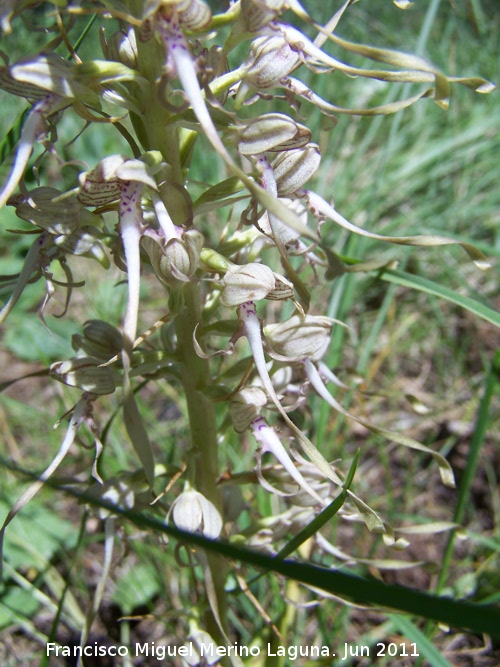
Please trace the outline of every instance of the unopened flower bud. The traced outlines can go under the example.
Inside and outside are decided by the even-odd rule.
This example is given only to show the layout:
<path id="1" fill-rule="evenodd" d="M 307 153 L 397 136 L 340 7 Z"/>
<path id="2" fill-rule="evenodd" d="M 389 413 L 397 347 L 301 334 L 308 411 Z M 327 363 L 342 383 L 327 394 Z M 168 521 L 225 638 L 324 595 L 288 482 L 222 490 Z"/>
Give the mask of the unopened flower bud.
<path id="1" fill-rule="evenodd" d="M 302 187 L 318 169 L 321 159 L 319 148 L 316 144 L 310 143 L 303 147 L 283 152 L 270 161 L 273 169 L 279 196 L 286 196 L 292 194 Z"/>
<path id="2" fill-rule="evenodd" d="M 218 252 L 210 248 L 204 247 L 200 254 L 200 258 L 204 265 L 209 269 L 215 272 L 224 274 L 233 267 L 236 267 L 236 265 Z"/>
<path id="3" fill-rule="evenodd" d="M 265 298 L 275 287 L 276 282 L 275 277 L 271 269 L 265 265 L 256 263 L 250 263 L 231 270 L 227 272 L 223 279 L 223 288 L 221 294 L 221 303 L 228 307 L 237 306 L 249 301 L 255 301 Z"/>
<path id="4" fill-rule="evenodd" d="M 242 389 L 234 395 L 229 407 L 229 411 L 236 433 L 243 433 L 250 425 L 261 413 L 261 408 L 265 406 L 267 402 L 267 397 L 265 392 L 261 388 L 254 386 L 250 386 Z"/>
<path id="5" fill-rule="evenodd" d="M 311 134 L 308 128 L 296 122 L 286 115 L 277 113 L 269 113 L 252 120 L 240 129 L 238 147 L 239 153 L 243 155 L 254 155 L 268 151 L 278 151 L 301 147 L 309 142 Z"/>
<path id="6" fill-rule="evenodd" d="M 130 26 L 126 32 L 121 30 L 116 32 L 106 41 L 101 32 L 101 45 L 103 53 L 107 60 L 119 62 L 132 69 L 137 69 L 137 46 L 134 29 Z"/>
<path id="7" fill-rule="evenodd" d="M 250 32 L 254 32 L 267 25 L 276 18 L 283 9 L 285 4 L 285 0 L 274 0 L 271 2 L 264 2 L 252 0 L 241 0 L 241 13 L 246 29 Z"/>
<path id="8" fill-rule="evenodd" d="M 297 361 L 307 358 L 317 361 L 324 355 L 329 344 L 332 327 L 332 320 L 327 317 L 307 315 L 303 318 L 295 315 L 285 322 L 266 326 L 264 332 L 270 347 L 270 355 L 282 360 Z"/>
<path id="9" fill-rule="evenodd" d="M 53 363 L 50 368 L 50 375 L 61 382 L 69 386 L 77 387 L 87 392 L 101 395 L 113 393 L 116 385 L 113 370 L 109 367 L 104 367 L 98 366 L 101 360 L 91 357 L 85 357 L 79 358 L 75 357 L 67 361 Z"/>
<path id="10" fill-rule="evenodd" d="M 179 529 L 191 532 L 200 532 L 205 536 L 212 539 L 216 539 L 220 534 L 223 524 L 222 519 L 219 512 L 213 503 L 200 493 L 192 489 L 188 488 L 180 494 L 173 504 L 171 510 L 173 520 L 175 524 Z"/>
<path id="11" fill-rule="evenodd" d="M 83 336 L 76 334 L 72 337 L 72 345 L 75 350 L 83 350 L 88 356 L 103 360 L 109 359 L 121 352 L 123 345 L 123 340 L 122 335 L 115 327 L 104 321 L 98 320 L 88 320 L 83 327 Z"/>
<path id="12" fill-rule="evenodd" d="M 143 244 L 150 258 L 153 267 L 160 280 L 171 287 L 180 287 L 183 283 L 190 282 L 198 267 L 201 251 L 203 246 L 204 238 L 202 234 L 195 230 L 189 230 L 183 233 L 182 238 L 171 238 L 163 248 L 151 238 L 143 238 Z"/>

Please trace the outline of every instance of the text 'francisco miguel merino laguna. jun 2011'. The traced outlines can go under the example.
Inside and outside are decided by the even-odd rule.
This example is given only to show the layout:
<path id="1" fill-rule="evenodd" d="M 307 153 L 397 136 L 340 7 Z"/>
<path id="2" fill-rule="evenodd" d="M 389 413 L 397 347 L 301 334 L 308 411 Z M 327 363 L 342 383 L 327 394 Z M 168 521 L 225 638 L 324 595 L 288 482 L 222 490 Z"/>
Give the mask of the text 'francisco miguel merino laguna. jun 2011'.
<path id="1" fill-rule="evenodd" d="M 370 657 L 419 657 L 419 652 L 415 643 L 392 643 L 388 644 L 380 642 L 373 646 L 343 643 L 340 647 L 325 646 L 289 645 L 279 645 L 267 644 L 266 646 L 233 644 L 225 646 L 219 646 L 213 642 L 196 642 L 190 641 L 181 646 L 151 643 L 137 643 L 133 646 L 117 645 L 88 644 L 84 647 L 59 645 L 53 642 L 47 644 L 46 651 L 46 656 L 63 657 L 128 656 L 135 657 L 141 656 L 148 657 L 154 657 L 159 660 L 175 657 L 190 659 L 203 658 L 216 662 L 218 658 L 235 656 L 240 657 L 257 657 L 264 653 L 268 656 L 281 656 L 293 660 L 302 657 L 315 658 L 336 657 L 343 661 L 357 656 Z"/>

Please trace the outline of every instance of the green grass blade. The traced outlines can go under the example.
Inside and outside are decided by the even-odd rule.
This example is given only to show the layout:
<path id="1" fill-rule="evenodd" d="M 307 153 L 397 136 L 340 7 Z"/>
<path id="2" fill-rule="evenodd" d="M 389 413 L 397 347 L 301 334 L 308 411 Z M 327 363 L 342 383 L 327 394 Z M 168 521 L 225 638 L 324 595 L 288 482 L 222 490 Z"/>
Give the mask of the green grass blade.
<path id="1" fill-rule="evenodd" d="M 346 479 L 343 490 L 322 512 L 315 517 L 315 519 L 302 530 L 279 551 L 275 558 L 282 560 L 299 548 L 304 542 L 316 533 L 332 518 L 336 515 L 343 505 L 347 497 L 347 491 L 350 487 L 352 483 L 358 462 L 360 452 L 357 450 Z"/>
<path id="2" fill-rule="evenodd" d="M 236 546 L 226 542 L 211 540 L 197 533 L 185 532 L 143 513 L 124 510 L 86 493 L 80 493 L 71 488 L 58 486 L 56 481 L 48 479 L 46 486 L 57 488 L 85 503 L 105 508 L 129 521 L 142 529 L 165 534 L 172 538 L 227 558 L 278 574 L 364 605 L 372 605 L 397 611 L 452 626 L 490 635 L 495 638 L 500 638 L 500 605 L 484 605 L 446 598 L 397 585 L 392 585 L 373 579 L 296 561 L 279 560 L 259 552 Z M 2 465 L 16 472 L 32 477 L 33 475 L 20 469 L 7 459 L 1 459 Z"/>
<path id="3" fill-rule="evenodd" d="M 500 327 L 500 313 L 480 302 L 469 297 L 459 294 L 451 289 L 426 278 L 398 270 L 386 269 L 380 272 L 380 278 L 389 282 L 408 287 L 437 296 L 462 307 L 479 317 L 499 327 Z"/>
<path id="4" fill-rule="evenodd" d="M 8 131 L 0 143 L 0 166 L 10 154 L 19 140 L 25 120 L 31 109 L 29 108 L 22 112 Z"/>
<path id="5" fill-rule="evenodd" d="M 479 408 L 474 431 L 471 441 L 466 465 L 458 491 L 458 498 L 454 516 L 454 521 L 459 524 L 462 522 L 469 497 L 472 484 L 477 468 L 480 453 L 490 422 L 490 406 L 500 375 L 500 350 L 497 350 L 486 378 L 484 392 L 480 402 Z M 448 540 L 443 558 L 441 571 L 437 586 L 437 593 L 441 590 L 446 581 L 453 551 L 456 531 L 452 531 Z"/>
<path id="6" fill-rule="evenodd" d="M 432 667 L 452 667 L 451 663 L 447 660 L 425 635 L 425 634 L 416 627 L 412 621 L 405 616 L 390 614 L 388 617 L 392 622 L 396 630 L 418 646 L 418 650 L 420 657 L 426 659 Z"/>
<path id="7" fill-rule="evenodd" d="M 374 579 L 366 579 L 359 576 L 299 562 L 277 559 L 255 551 L 235 546 L 229 543 L 211 540 L 200 535 L 182 531 L 144 514 L 120 509 L 112 505 L 73 491 L 67 487 L 66 492 L 78 497 L 81 501 L 101 505 L 114 513 L 122 516 L 141 528 L 155 531 L 225 557 L 276 573 L 303 583 L 349 599 L 360 604 L 370 604 L 391 609 L 443 623 L 448 625 L 467 629 L 500 638 L 500 607 L 475 604 L 446 598 L 396 585 L 390 585 Z"/>

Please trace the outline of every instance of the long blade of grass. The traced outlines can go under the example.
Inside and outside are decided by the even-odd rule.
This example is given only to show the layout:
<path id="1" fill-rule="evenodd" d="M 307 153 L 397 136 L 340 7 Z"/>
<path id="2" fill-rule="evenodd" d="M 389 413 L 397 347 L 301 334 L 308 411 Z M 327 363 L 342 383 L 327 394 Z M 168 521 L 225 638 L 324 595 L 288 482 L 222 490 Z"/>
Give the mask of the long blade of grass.
<path id="1" fill-rule="evenodd" d="M 360 451 L 358 449 L 349 470 L 343 490 L 322 512 L 315 517 L 315 519 L 302 530 L 279 551 L 275 558 L 282 560 L 299 548 L 304 542 L 320 530 L 329 520 L 335 516 L 344 504 L 348 494 L 347 492 L 351 485 L 354 477 L 359 458 Z"/>
<path id="2" fill-rule="evenodd" d="M 445 286 L 423 277 L 397 270 L 389 269 L 384 269 L 379 274 L 380 278 L 389 282 L 408 287 L 437 296 L 462 307 L 477 316 L 499 327 L 500 327 L 500 313 L 480 302 L 471 298 L 460 294 Z"/>
<path id="3" fill-rule="evenodd" d="M 390 585 L 374 579 L 366 579 L 359 576 L 304 563 L 285 560 L 281 561 L 258 552 L 222 542 L 210 540 L 199 535 L 179 530 L 142 514 L 122 510 L 103 503 L 110 510 L 125 517 L 139 527 L 154 530 L 206 550 L 218 553 L 222 556 L 273 572 L 348 599 L 361 604 L 370 604 L 429 619 L 452 626 L 463 628 L 500 638 L 500 607 L 480 605 L 442 597 L 418 591 L 402 586 Z"/>
<path id="4" fill-rule="evenodd" d="M 201 535 L 180 530 L 146 514 L 122 509 L 86 493 L 82 493 L 72 488 L 57 486 L 55 481 L 50 479 L 45 483 L 77 498 L 82 502 L 105 508 L 117 515 L 121 516 L 142 529 L 148 529 L 228 558 L 281 575 L 364 605 L 369 604 L 436 621 L 447 625 L 487 634 L 495 638 L 500 638 L 500 606 L 484 605 L 446 598 L 401 586 L 387 584 L 380 581 L 305 563 L 286 560 L 280 560 L 252 550 L 236 546 L 226 542 L 207 539 Z M 2 465 L 19 473 L 24 472 L 9 461 L 3 458 Z"/>
<path id="5" fill-rule="evenodd" d="M 458 524 L 462 522 L 472 483 L 474 479 L 481 449 L 490 421 L 490 407 L 494 392 L 500 376 L 500 348 L 495 355 L 485 380 L 484 392 L 480 403 L 474 431 L 471 441 L 465 469 L 459 487 L 457 504 L 453 520 Z M 443 558 L 441 570 L 436 590 L 439 594 L 446 581 L 454 545 L 456 531 L 451 531 Z"/>
<path id="6" fill-rule="evenodd" d="M 0 143 L 0 166 L 10 154 L 16 145 L 21 135 L 22 129 L 30 111 L 29 107 L 22 112 L 8 131 Z"/>
<path id="7" fill-rule="evenodd" d="M 397 631 L 404 635 L 408 639 L 416 644 L 421 657 L 427 660 L 431 667 L 452 667 L 452 665 L 432 643 L 421 630 L 419 630 L 411 620 L 404 616 L 390 614 L 388 617 Z"/>

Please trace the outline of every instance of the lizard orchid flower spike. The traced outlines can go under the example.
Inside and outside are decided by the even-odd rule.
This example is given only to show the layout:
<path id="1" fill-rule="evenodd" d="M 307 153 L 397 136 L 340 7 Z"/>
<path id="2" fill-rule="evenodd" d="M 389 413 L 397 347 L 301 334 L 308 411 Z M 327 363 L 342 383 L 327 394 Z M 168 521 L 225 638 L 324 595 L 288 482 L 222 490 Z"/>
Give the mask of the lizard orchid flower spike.
<path id="1" fill-rule="evenodd" d="M 254 303 L 250 301 L 239 306 L 238 314 L 242 327 L 240 335 L 244 335 L 248 340 L 256 368 L 264 388 L 282 417 L 293 433 L 301 447 L 311 460 L 323 473 L 328 478 L 336 484 L 342 487 L 342 482 L 331 466 L 313 444 L 292 421 L 284 409 L 278 397 L 270 377 L 266 362 L 264 350 L 261 323 L 258 317 Z"/>
<path id="2" fill-rule="evenodd" d="M 258 374 L 264 388 L 298 443 L 313 465 L 329 480 L 341 488 L 344 484 L 332 466 L 303 432 L 292 421 L 283 407 L 271 380 L 265 358 L 261 325 L 253 302 L 246 302 L 239 306 L 238 315 L 242 326 L 238 334 L 247 337 Z M 376 530 L 386 533 L 388 528 L 373 509 L 364 503 L 359 497 L 350 490 L 347 490 L 348 495 L 359 511 L 363 520 L 370 530 Z M 264 444 L 268 451 L 278 452 L 279 448 L 274 437 L 265 428 L 259 429 L 262 424 L 259 417 L 255 421 L 255 428 L 254 435 L 257 439 L 262 436 L 263 431 L 269 437 Z M 422 445 L 416 448 L 422 449 Z"/>

